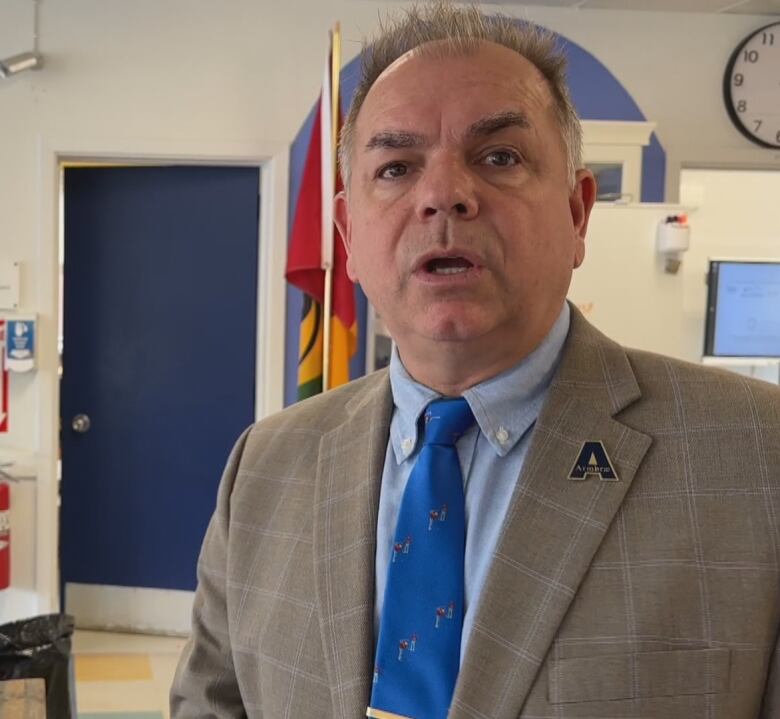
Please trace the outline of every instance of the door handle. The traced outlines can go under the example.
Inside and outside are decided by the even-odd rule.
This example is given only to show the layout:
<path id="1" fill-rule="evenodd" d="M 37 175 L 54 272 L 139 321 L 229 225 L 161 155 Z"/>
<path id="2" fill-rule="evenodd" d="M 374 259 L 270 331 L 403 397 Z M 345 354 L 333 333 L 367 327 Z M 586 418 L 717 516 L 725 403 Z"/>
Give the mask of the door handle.
<path id="1" fill-rule="evenodd" d="M 71 425 L 74 432 L 84 434 L 88 432 L 91 426 L 91 421 L 88 415 L 84 414 L 79 414 L 73 417 Z"/>

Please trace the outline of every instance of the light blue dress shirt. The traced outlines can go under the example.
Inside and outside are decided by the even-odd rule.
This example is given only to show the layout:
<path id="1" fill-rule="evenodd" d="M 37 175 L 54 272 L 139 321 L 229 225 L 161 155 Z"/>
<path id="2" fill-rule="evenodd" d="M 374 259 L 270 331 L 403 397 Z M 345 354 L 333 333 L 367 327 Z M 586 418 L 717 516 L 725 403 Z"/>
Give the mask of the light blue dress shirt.
<path id="1" fill-rule="evenodd" d="M 465 611 L 461 650 L 462 660 L 474 620 L 475 610 L 529 445 L 531 432 L 558 364 L 570 324 L 570 310 L 566 304 L 548 335 L 534 351 L 514 367 L 467 390 L 463 394 L 476 418 L 476 424 L 458 440 L 456 445 L 464 479 L 466 528 L 465 565 Z M 417 382 L 407 373 L 395 349 L 390 361 L 390 378 L 395 408 L 392 416 L 389 439 L 382 477 L 378 515 L 375 584 L 375 637 L 379 636 L 379 625 L 395 528 L 405 486 L 415 462 L 418 449 L 418 421 L 428 403 L 442 395 Z"/>

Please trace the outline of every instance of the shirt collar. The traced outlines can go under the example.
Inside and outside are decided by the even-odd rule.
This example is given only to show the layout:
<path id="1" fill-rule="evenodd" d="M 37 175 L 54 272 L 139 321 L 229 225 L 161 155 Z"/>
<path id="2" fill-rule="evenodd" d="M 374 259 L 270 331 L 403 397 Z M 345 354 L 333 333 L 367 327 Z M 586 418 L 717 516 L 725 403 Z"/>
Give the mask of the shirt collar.
<path id="1" fill-rule="evenodd" d="M 473 412 L 482 433 L 499 456 L 506 456 L 535 422 L 558 364 L 570 324 L 570 308 L 565 302 L 562 311 L 548 334 L 536 349 L 513 367 L 467 390 L 463 394 Z M 436 391 L 417 382 L 408 374 L 394 346 L 389 367 L 391 387 L 396 410 L 391 421 L 390 437 L 396 460 L 400 464 L 414 453 L 418 440 L 418 420 L 427 405 L 440 396 Z"/>

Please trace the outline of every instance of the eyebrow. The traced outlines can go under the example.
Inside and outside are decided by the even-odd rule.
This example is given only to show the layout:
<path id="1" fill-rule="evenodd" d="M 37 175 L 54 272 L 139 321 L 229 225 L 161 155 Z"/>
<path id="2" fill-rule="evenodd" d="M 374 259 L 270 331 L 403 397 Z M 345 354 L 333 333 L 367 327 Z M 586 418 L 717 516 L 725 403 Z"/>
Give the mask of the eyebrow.
<path id="1" fill-rule="evenodd" d="M 366 144 L 366 150 L 381 149 L 400 149 L 418 147 L 425 144 L 425 138 L 419 134 L 402 131 L 382 131 L 372 136 Z"/>
<path id="2" fill-rule="evenodd" d="M 510 127 L 517 127 L 521 129 L 531 129 L 531 124 L 523 113 L 512 111 L 494 113 L 471 124 L 464 135 L 470 139 L 486 137 Z M 366 144 L 365 150 L 384 149 L 406 149 L 424 146 L 427 142 L 423 135 L 406 131 L 385 130 L 374 134 Z"/>
<path id="3" fill-rule="evenodd" d="M 517 127 L 521 129 L 531 129 L 532 126 L 525 114 L 514 111 L 507 111 L 493 114 L 475 122 L 467 129 L 466 136 L 470 138 L 486 137 L 510 127 Z"/>

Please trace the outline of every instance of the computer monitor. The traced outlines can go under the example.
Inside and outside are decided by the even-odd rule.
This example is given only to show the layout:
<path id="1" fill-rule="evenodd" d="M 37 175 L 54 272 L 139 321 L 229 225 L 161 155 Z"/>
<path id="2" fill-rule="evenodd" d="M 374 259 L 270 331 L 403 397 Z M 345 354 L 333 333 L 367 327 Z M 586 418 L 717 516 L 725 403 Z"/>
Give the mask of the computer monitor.
<path id="1" fill-rule="evenodd" d="M 773 358 L 780 359 L 780 260 L 712 259 L 709 265 L 707 306 L 704 357 Z"/>

